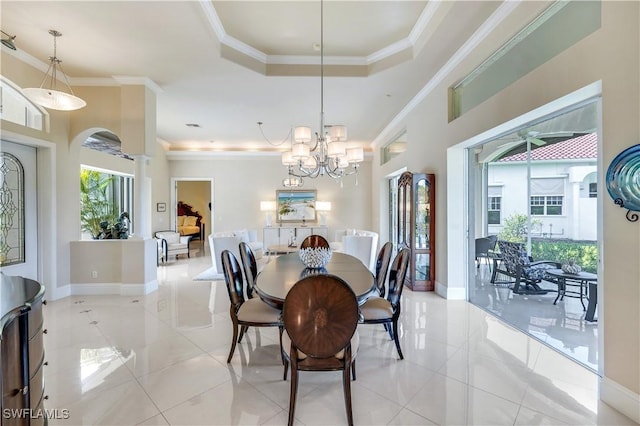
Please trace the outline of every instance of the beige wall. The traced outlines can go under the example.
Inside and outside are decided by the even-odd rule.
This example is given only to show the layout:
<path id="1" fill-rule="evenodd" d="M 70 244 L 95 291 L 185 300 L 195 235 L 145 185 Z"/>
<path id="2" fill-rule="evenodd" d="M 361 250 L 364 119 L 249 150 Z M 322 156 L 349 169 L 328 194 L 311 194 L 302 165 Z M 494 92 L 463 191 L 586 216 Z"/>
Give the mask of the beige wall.
<path id="1" fill-rule="evenodd" d="M 602 81 L 601 167 L 598 181 L 603 182 L 603 172 L 617 153 L 640 141 L 640 65 L 640 3 L 634 2 L 602 1 L 602 28 L 520 79 L 453 122 L 448 122 L 447 90 L 491 54 L 501 44 L 532 19 L 543 4 L 538 2 L 520 2 L 509 23 L 498 25 L 490 36 L 449 72 L 446 76 L 409 115 L 386 133 L 389 137 L 406 127 L 409 144 L 407 153 L 380 167 L 377 152 L 372 163 L 363 164 L 358 189 L 348 177 L 343 188 L 329 179 L 306 180 L 305 189 L 318 189 L 318 199 L 332 202 L 334 210 L 327 215 L 330 229 L 346 227 L 385 229 L 384 221 L 386 213 L 385 176 L 405 166 L 411 171 L 435 173 L 437 178 L 437 278 L 441 284 L 459 286 L 465 283 L 448 283 L 447 266 L 461 259 L 447 259 L 447 174 L 446 149 L 489 129 L 597 81 Z M 605 196 L 602 201 L 602 272 L 599 326 L 604 336 L 604 379 L 617 383 L 637 396 L 640 388 L 640 225 L 624 220 L 624 212 Z M 259 211 L 260 200 L 273 200 L 285 174 L 278 157 L 218 157 L 165 161 L 165 152 L 159 152 L 150 162 L 148 173 L 152 183 L 153 229 L 164 229 L 169 221 L 169 213 L 155 213 L 155 202 L 170 202 L 170 177 L 214 178 L 214 217 L 212 230 L 219 231 L 249 227 L 260 228 L 265 224 L 264 213 Z M 79 195 L 77 190 L 80 150 L 79 143 L 70 144 L 71 137 L 87 126 L 114 129 L 119 110 L 115 107 L 75 128 L 83 119 L 83 112 L 51 113 L 51 133 L 26 130 L 10 123 L 1 122 L 4 129 L 56 144 L 55 178 L 49 195 L 55 199 L 56 286 L 64 286 L 70 283 L 70 242 L 79 238 Z M 41 73 L 2 51 L 2 74 L 23 87 L 39 84 Z M 83 96 L 92 97 L 92 91 L 108 92 L 97 88 L 77 88 Z M 427 79 L 443 64 L 431 64 L 424 74 Z M 99 102 L 116 103 L 110 97 Z M 458 46 L 446 45 L 451 51 L 451 55 Z"/>
<path id="2" fill-rule="evenodd" d="M 373 179 L 382 189 L 386 174 L 405 164 L 411 172 L 434 172 L 437 177 L 437 282 L 458 286 L 465 283 L 448 283 L 447 264 L 461 259 L 447 259 L 447 227 L 446 216 L 447 186 L 446 149 L 474 136 L 597 81 L 602 81 L 602 101 L 601 168 L 598 179 L 602 184 L 607 166 L 618 152 L 640 141 L 639 116 L 639 48 L 640 4 L 636 2 L 604 2 L 602 6 L 602 28 L 520 79 L 477 107 L 449 124 L 447 113 L 447 89 L 462 78 L 495 50 L 496 37 L 491 37 L 492 43 L 482 43 L 458 66 L 401 122 L 389 131 L 389 135 L 397 134 L 403 128 L 407 129 L 408 151 L 387 164 L 373 167 Z M 640 391 L 640 264 L 640 227 L 624 219 L 624 214 L 607 195 L 603 197 L 602 293 L 604 300 L 600 300 L 599 317 L 604 336 L 604 375 L 637 395 Z M 373 196 L 376 214 L 384 215 L 386 202 L 382 190 L 376 187 Z M 521 27 L 533 17 L 518 10 L 517 15 L 522 17 Z M 509 32 L 498 27 L 496 33 L 508 38 Z M 531 8 L 530 1 L 518 7 Z"/>
<path id="3" fill-rule="evenodd" d="M 286 177 L 286 170 L 281 164 L 280 156 L 233 156 L 213 157 L 203 160 L 201 155 L 195 159 L 177 160 L 172 158 L 169 162 L 169 175 L 174 178 L 212 178 L 214 182 L 214 198 L 212 203 L 213 221 L 213 228 L 207 227 L 207 233 L 246 228 L 255 228 L 259 230 L 265 226 L 266 214 L 260 211 L 260 201 L 275 201 L 276 189 L 282 189 L 282 179 Z M 327 177 L 315 179 L 305 179 L 303 189 L 316 189 L 318 200 L 332 202 L 332 211 L 327 214 L 327 224 L 331 230 L 338 228 L 349 227 L 364 229 L 374 229 L 371 219 L 371 162 L 365 161 L 359 169 L 359 186 L 355 186 L 354 176 L 345 177 L 343 189 L 337 181 Z M 262 239 L 260 231 L 258 239 Z"/>

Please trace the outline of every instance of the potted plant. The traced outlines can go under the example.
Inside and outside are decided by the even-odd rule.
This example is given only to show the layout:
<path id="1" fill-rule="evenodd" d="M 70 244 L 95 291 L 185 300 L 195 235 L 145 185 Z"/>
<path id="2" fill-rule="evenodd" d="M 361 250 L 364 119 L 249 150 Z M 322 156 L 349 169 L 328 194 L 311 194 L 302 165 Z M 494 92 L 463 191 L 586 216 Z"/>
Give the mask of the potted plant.
<path id="1" fill-rule="evenodd" d="M 115 208 L 109 197 L 109 188 L 114 178 L 94 170 L 82 169 L 80 175 L 81 203 L 80 217 L 82 230 L 88 232 L 94 240 L 103 237 L 118 218 L 118 213 Z"/>

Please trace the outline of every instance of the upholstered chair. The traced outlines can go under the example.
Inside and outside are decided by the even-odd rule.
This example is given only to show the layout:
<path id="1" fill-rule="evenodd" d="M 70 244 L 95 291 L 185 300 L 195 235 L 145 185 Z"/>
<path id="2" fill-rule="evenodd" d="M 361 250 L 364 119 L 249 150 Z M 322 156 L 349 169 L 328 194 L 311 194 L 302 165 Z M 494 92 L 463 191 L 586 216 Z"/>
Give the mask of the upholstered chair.
<path id="1" fill-rule="evenodd" d="M 281 311 L 268 305 L 259 298 L 245 299 L 244 292 L 244 281 L 241 267 L 236 258 L 228 249 L 222 252 L 221 257 L 225 280 L 230 300 L 230 315 L 233 325 L 233 337 L 227 363 L 231 361 L 236 347 L 236 343 L 240 343 L 249 326 L 258 327 L 279 327 L 280 331 L 280 341 L 282 337 L 282 332 Z"/>
<path id="2" fill-rule="evenodd" d="M 400 359 L 404 359 L 399 340 L 398 331 L 398 322 L 401 312 L 401 298 L 410 257 L 410 250 L 404 247 L 395 257 L 389 271 L 388 288 L 387 298 L 375 296 L 370 298 L 361 306 L 362 320 L 362 324 L 384 324 L 390 336 L 394 341 Z"/>
<path id="3" fill-rule="evenodd" d="M 286 380 L 288 365 L 291 364 L 291 382 L 288 424 L 292 425 L 294 421 L 299 371 L 342 371 L 342 377 L 348 425 L 354 424 L 351 405 L 351 372 L 355 376 L 355 357 L 357 353 L 359 341 L 357 331 L 359 315 L 357 299 L 353 291 L 345 281 L 334 275 L 320 274 L 306 277 L 298 281 L 289 291 L 285 299 L 282 315 L 285 329 L 282 338 L 282 348 L 284 359 L 284 376 Z"/>

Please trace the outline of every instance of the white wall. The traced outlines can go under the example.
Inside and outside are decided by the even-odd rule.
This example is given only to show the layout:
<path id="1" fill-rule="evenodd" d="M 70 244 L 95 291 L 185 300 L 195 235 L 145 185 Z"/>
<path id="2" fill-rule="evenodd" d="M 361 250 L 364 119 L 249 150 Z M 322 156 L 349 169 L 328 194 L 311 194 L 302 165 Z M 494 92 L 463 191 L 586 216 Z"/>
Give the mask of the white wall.
<path id="1" fill-rule="evenodd" d="M 280 156 L 213 156 L 204 160 L 200 154 L 196 159 L 169 159 L 169 173 L 172 178 L 214 178 L 214 202 L 212 208 L 213 228 L 207 227 L 207 233 L 247 228 L 255 228 L 259 230 L 266 225 L 266 214 L 260 211 L 260 201 L 275 201 L 276 190 L 283 189 L 282 179 L 286 177 L 286 169 L 281 165 Z M 331 236 L 334 229 L 347 228 L 372 229 L 371 196 L 371 163 L 366 161 L 360 166 L 359 177 L 359 185 L 355 186 L 354 176 L 345 177 L 342 189 L 337 181 L 325 176 L 315 179 L 305 179 L 303 189 L 317 189 L 317 200 L 332 202 L 332 211 L 327 213 L 327 224 Z M 262 232 L 257 232 L 261 239 Z"/>

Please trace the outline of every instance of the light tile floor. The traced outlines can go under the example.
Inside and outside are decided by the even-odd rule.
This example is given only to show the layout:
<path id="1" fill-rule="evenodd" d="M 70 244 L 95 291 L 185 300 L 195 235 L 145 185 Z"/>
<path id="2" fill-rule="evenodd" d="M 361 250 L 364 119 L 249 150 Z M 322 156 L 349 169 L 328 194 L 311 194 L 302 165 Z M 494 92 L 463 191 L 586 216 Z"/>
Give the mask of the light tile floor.
<path id="1" fill-rule="evenodd" d="M 557 294 L 557 285 L 546 282 L 541 283 L 542 287 L 551 291 L 545 295 L 514 295 L 506 283 L 495 285 L 490 282 L 491 272 L 486 264 L 481 264 L 476 273 L 475 287 L 470 289 L 470 302 L 493 314 L 498 316 L 511 325 L 527 333 L 596 372 L 598 372 L 598 323 L 585 321 L 585 312 L 579 298 L 567 296 L 553 304 Z M 584 305 L 589 302 L 585 298 Z"/>
<path id="2" fill-rule="evenodd" d="M 283 382 L 276 329 L 251 329 L 236 351 L 231 364 L 225 364 L 231 337 L 228 294 L 223 281 L 203 282 L 191 279 L 211 265 L 208 253 L 199 253 L 204 256 L 178 260 L 158 268 L 159 290 L 145 296 L 75 296 L 49 303 L 45 309 L 47 370 L 45 377 L 48 409 L 68 410 L 69 419 L 50 419 L 52 425 L 128 424 L 167 425 L 286 424 L 290 381 Z M 354 421 L 360 425 L 456 425 L 471 424 L 494 425 L 573 424 L 629 425 L 634 423 L 597 399 L 597 375 L 465 301 L 448 301 L 430 293 L 415 293 L 404 289 L 401 337 L 405 360 L 399 360 L 394 346 L 381 326 L 360 326 L 361 344 L 357 360 L 357 379 L 352 386 Z M 337 425 L 346 423 L 340 373 L 301 373 L 296 413 L 297 425 Z"/>

